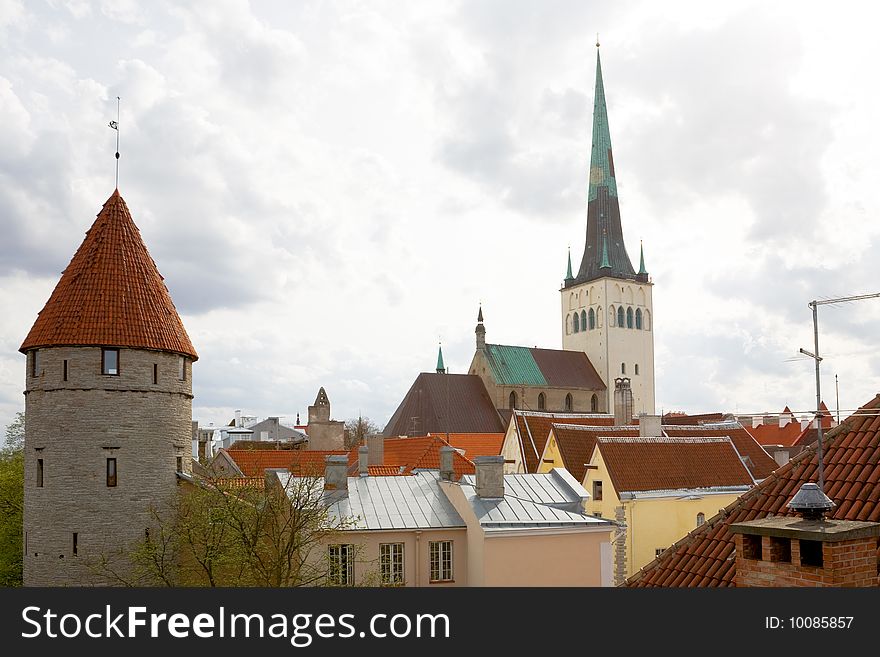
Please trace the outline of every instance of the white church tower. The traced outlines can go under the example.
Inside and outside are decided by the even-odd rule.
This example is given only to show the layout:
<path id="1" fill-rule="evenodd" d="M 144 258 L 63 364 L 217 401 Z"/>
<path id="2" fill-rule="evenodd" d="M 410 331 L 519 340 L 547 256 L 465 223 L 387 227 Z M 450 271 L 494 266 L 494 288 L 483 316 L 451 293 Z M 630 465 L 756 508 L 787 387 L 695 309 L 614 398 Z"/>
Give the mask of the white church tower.
<path id="1" fill-rule="evenodd" d="M 624 244 L 600 59 L 597 51 L 597 62 L 588 204 L 588 220 L 584 253 L 577 275 L 573 277 L 569 253 L 567 274 L 561 291 L 563 350 L 585 351 L 607 387 L 607 409 L 614 409 L 614 387 L 627 384 L 632 392 L 632 411 L 634 415 L 655 413 L 652 284 L 645 269 L 643 249 L 640 255 L 640 270 L 635 272 Z"/>

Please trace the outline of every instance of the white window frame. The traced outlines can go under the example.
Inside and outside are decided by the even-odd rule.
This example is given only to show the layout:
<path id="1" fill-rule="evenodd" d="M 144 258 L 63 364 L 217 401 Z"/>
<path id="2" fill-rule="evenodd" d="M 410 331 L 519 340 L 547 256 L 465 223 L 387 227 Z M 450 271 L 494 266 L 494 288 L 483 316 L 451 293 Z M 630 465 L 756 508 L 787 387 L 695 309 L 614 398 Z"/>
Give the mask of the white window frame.
<path id="1" fill-rule="evenodd" d="M 385 586 L 399 586 L 405 584 L 404 571 L 404 543 L 400 542 L 394 543 L 384 543 L 380 544 L 380 576 L 381 584 Z"/>
<path id="2" fill-rule="evenodd" d="M 453 556 L 453 540 L 442 540 L 440 541 L 430 541 L 429 546 L 430 568 L 430 580 L 432 583 L 437 582 L 449 582 L 454 581 Z"/>
<path id="3" fill-rule="evenodd" d="M 354 544 L 332 544 L 328 546 L 328 569 L 327 580 L 329 585 L 334 586 L 352 586 L 354 583 Z"/>

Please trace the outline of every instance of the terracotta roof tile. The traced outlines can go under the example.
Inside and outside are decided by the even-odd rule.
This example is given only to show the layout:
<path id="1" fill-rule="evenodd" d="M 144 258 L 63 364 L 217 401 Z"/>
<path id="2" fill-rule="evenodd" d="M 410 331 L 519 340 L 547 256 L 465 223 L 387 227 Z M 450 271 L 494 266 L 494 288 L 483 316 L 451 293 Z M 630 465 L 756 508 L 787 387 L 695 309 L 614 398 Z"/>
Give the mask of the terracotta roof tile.
<path id="1" fill-rule="evenodd" d="M 431 436 L 388 438 L 384 441 L 384 465 L 389 466 L 404 467 L 407 474 L 417 469 L 425 469 L 438 470 L 440 466 L 439 451 L 441 447 L 450 445 L 444 439 L 435 435 Z M 453 467 L 456 479 L 460 478 L 462 474 L 475 474 L 475 464 L 467 458 L 456 452 L 453 456 Z"/>
<path id="2" fill-rule="evenodd" d="M 755 483 L 729 438 L 703 437 L 669 438 L 619 437 L 598 436 L 596 447 L 600 452 L 615 489 L 618 493 L 625 492 L 703 488 L 750 485 Z"/>
<path id="3" fill-rule="evenodd" d="M 710 437 L 730 437 L 735 447 L 742 457 L 748 457 L 748 465 L 754 479 L 764 479 L 779 466 L 776 462 L 756 441 L 738 421 L 715 424 L 705 424 L 697 426 L 675 426 L 663 425 L 663 433 L 669 437 L 705 436 Z"/>
<path id="4" fill-rule="evenodd" d="M 436 435 L 447 440 L 450 445 L 455 448 L 463 451 L 463 456 L 471 460 L 479 456 L 491 456 L 500 455 L 505 433 L 432 433 L 428 436 Z"/>
<path id="5" fill-rule="evenodd" d="M 124 201 L 116 189 L 106 203 L 64 272 L 21 346 L 20 351 L 49 346 L 73 345 L 115 346 L 169 351 L 198 358 L 159 272 L 145 245 Z"/>
<path id="6" fill-rule="evenodd" d="M 537 472 L 538 462 L 546 444 L 552 424 L 559 423 L 592 426 L 613 426 L 614 419 L 612 415 L 602 414 L 567 413 L 558 413 L 535 411 L 525 411 L 515 410 L 513 418 L 516 423 L 515 427 L 522 447 L 525 470 L 528 474 Z"/>
<path id="7" fill-rule="evenodd" d="M 347 455 L 351 459 L 350 452 L 344 451 L 276 450 L 247 450 L 227 449 L 226 452 L 244 474 L 249 477 L 262 476 L 266 469 L 286 468 L 296 474 L 312 475 L 316 476 L 323 475 L 326 455 Z"/>
<path id="8" fill-rule="evenodd" d="M 667 550 L 656 560 L 630 578 L 625 585 L 640 587 L 680 585 L 684 578 L 677 578 L 681 572 L 692 576 L 688 586 L 735 586 L 736 562 L 733 558 L 734 540 L 729 528 L 732 523 L 766 517 L 772 513 L 790 515 L 786 505 L 802 484 L 817 479 L 817 462 L 816 445 L 811 445 L 793 459 L 697 529 L 691 532 Z M 880 394 L 840 425 L 829 432 L 823 445 L 826 490 L 836 505 L 829 517 L 840 520 L 880 521 L 880 414 Z M 851 477 L 856 464 L 868 469 L 867 478 L 862 482 Z M 707 560 L 713 563 L 702 577 L 696 574 Z M 716 542 L 725 546 L 722 554 L 716 554 Z"/>
<path id="9" fill-rule="evenodd" d="M 636 437 L 640 434 L 638 428 L 632 427 L 601 427 L 554 423 L 552 427 L 552 432 L 555 438 L 566 468 L 573 477 L 579 482 L 583 482 L 587 470 L 586 466 L 590 461 L 598 437 L 611 435 L 618 436 Z"/>
<path id="10" fill-rule="evenodd" d="M 744 427 L 749 434 L 753 436 L 758 443 L 763 446 L 781 445 L 785 447 L 790 447 L 794 445 L 803 432 L 799 422 L 790 422 L 781 427 L 776 424 L 764 424 L 754 427 Z"/>

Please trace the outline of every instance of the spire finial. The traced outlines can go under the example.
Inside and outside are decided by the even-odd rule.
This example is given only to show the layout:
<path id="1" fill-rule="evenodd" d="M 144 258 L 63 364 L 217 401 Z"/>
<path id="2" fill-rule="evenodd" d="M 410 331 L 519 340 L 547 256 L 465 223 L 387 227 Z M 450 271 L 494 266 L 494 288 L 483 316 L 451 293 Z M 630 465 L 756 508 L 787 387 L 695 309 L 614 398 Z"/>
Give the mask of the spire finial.
<path id="1" fill-rule="evenodd" d="M 571 260 L 570 246 L 569 244 L 568 250 L 567 271 L 565 279 L 567 281 L 573 280 Z"/>
<path id="2" fill-rule="evenodd" d="M 436 372 L 445 374 L 446 371 L 443 358 L 442 349 L 442 342 L 438 341 L 438 357 L 437 361 Z"/>
<path id="3" fill-rule="evenodd" d="M 643 240 L 640 240 L 640 268 L 638 274 L 643 275 L 647 274 L 645 264 L 643 244 Z"/>
<path id="4" fill-rule="evenodd" d="M 117 95 L 117 121 L 110 121 L 108 125 L 113 129 L 116 130 L 116 150 L 115 154 L 116 164 L 116 177 L 115 186 L 118 191 L 119 157 L 120 159 L 119 144 L 119 128 L 120 106 L 120 97 Z"/>
<path id="5" fill-rule="evenodd" d="M 597 32 L 596 40 L 596 44 L 595 44 L 598 49 L 600 46 L 599 37 L 599 33 Z"/>
<path id="6" fill-rule="evenodd" d="M 479 304 L 478 317 L 477 319 L 478 323 L 482 324 L 484 320 L 483 317 L 482 311 L 481 302 Z"/>

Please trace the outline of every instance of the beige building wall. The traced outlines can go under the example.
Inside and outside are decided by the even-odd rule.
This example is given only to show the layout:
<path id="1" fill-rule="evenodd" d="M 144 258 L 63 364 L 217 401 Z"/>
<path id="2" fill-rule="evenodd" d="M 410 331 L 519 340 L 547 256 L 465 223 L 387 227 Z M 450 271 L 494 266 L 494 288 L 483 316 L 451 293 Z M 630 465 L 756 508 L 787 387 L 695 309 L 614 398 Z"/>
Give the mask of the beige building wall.
<path id="1" fill-rule="evenodd" d="M 602 278 L 576 286 L 561 289 L 562 349 L 586 352 L 608 389 L 605 393 L 604 409 L 613 409 L 614 379 L 621 376 L 630 377 L 633 396 L 633 411 L 635 415 L 642 413 L 655 414 L 655 395 L 652 284 L 609 278 Z M 617 326 L 617 308 L 621 306 L 632 309 L 633 313 L 640 309 L 643 315 L 643 330 Z M 584 311 L 588 314 L 591 307 L 596 314 L 596 328 L 573 333 L 573 313 Z M 627 372 L 621 373 L 621 364 L 625 364 Z M 635 365 L 639 366 L 639 373 L 635 374 Z"/>
<path id="2" fill-rule="evenodd" d="M 504 459 L 503 473 L 507 474 L 525 473 L 523 457 L 520 447 L 516 427 L 515 417 L 512 416 L 508 424 L 503 441 L 501 453 Z"/>
<path id="3" fill-rule="evenodd" d="M 178 458 L 183 472 L 191 472 L 192 396 L 190 359 L 185 360 L 185 380 L 178 379 L 178 354 L 134 349 L 120 349 L 119 376 L 102 375 L 100 347 L 58 347 L 39 349 L 39 370 L 34 377 L 32 368 L 34 353 L 29 351 L 25 393 L 26 412 L 24 508 L 24 582 L 26 586 L 60 585 L 119 584 L 97 565 L 104 558 L 115 560 L 117 567 L 125 567 L 117 552 L 144 538 L 150 519 L 150 505 L 161 507 L 177 490 Z M 117 486 L 107 487 L 107 458 L 116 458 Z M 43 460 L 43 487 L 38 486 L 38 458 Z M 152 382 L 154 364 L 158 374 L 157 384 Z M 63 377 L 65 359 L 67 363 L 67 381 Z"/>

